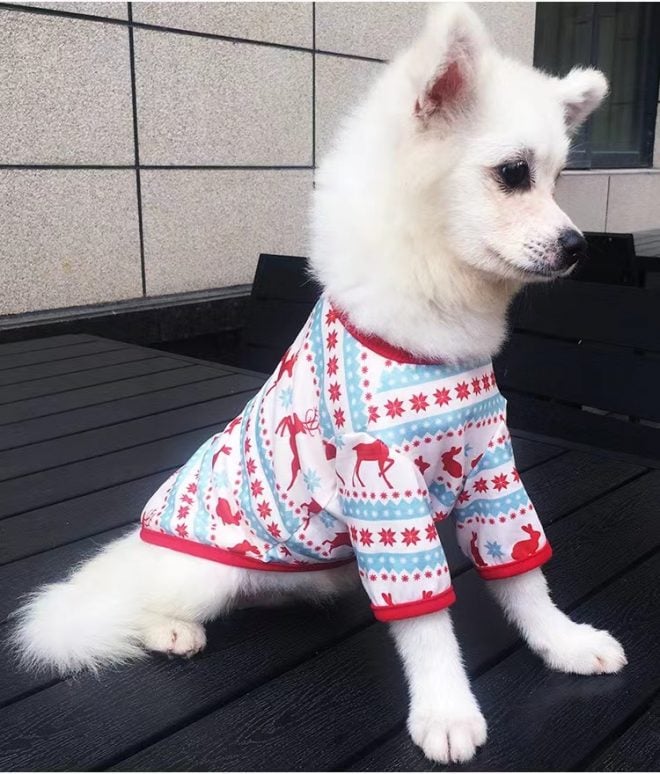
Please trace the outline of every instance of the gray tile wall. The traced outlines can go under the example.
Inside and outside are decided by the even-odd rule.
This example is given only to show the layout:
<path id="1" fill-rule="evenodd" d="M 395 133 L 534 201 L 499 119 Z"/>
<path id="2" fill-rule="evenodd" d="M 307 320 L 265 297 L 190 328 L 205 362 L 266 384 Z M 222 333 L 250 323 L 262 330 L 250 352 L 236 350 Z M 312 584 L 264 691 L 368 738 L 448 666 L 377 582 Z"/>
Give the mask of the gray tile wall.
<path id="1" fill-rule="evenodd" d="M 307 213 L 316 162 L 327 149 L 340 118 L 361 95 L 383 66 L 415 33 L 425 10 L 423 3 L 195 2 L 33 2 L 0 4 L 0 315 L 207 289 L 250 282 L 259 252 L 307 254 Z M 560 185 L 560 198 L 584 228 L 644 227 L 655 220 L 651 208 L 660 193 L 660 174 L 642 179 L 634 175 L 570 175 Z M 499 46 L 524 62 L 532 60 L 535 7 L 533 3 L 476 3 Z"/>

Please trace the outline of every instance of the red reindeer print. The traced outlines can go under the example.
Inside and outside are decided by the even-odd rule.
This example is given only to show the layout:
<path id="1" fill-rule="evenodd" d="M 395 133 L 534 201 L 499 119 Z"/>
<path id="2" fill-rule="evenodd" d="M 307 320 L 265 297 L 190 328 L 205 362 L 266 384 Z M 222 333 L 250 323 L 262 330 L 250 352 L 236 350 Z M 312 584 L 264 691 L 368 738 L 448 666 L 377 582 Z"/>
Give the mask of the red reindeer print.
<path id="1" fill-rule="evenodd" d="M 334 540 L 327 540 L 323 541 L 323 544 L 329 544 L 329 552 L 333 551 L 336 548 L 343 546 L 350 546 L 351 542 L 348 533 L 336 533 Z"/>
<path id="2" fill-rule="evenodd" d="M 283 417 L 276 429 L 276 433 L 279 433 L 283 438 L 288 432 L 290 446 L 293 458 L 291 468 L 292 477 L 289 485 L 287 491 L 291 489 L 301 469 L 297 439 L 298 434 L 312 435 L 319 428 L 318 411 L 315 409 L 311 409 L 306 412 L 305 420 L 301 420 L 296 413 Z"/>
<path id="3" fill-rule="evenodd" d="M 252 553 L 259 557 L 261 556 L 259 549 L 255 546 L 250 543 L 246 540 L 245 540 L 240 543 L 227 549 L 229 551 L 245 555 Z"/>
<path id="4" fill-rule="evenodd" d="M 290 378 L 293 376 L 293 368 L 297 360 L 298 354 L 294 353 L 289 357 L 289 350 L 287 350 L 282 358 L 276 378 L 265 394 L 268 395 L 279 383 L 285 374 Z"/>
<path id="5" fill-rule="evenodd" d="M 379 472 L 378 475 L 383 478 L 388 487 L 392 490 L 393 486 L 387 478 L 386 473 L 394 464 L 394 460 L 389 455 L 389 450 L 386 444 L 380 440 L 369 443 L 360 443 L 353 447 L 353 450 L 357 452 L 357 457 L 353 473 L 352 482 L 354 486 L 356 477 L 361 485 L 365 486 L 360 476 L 360 468 L 363 462 L 377 462 Z"/>
<path id="6" fill-rule="evenodd" d="M 305 530 L 309 529 L 309 524 L 311 517 L 318 514 L 322 512 L 323 509 L 317 501 L 313 498 L 311 498 L 309 503 L 302 503 L 301 508 L 307 508 L 307 516 L 302 519 L 302 523 Z"/>
<path id="7" fill-rule="evenodd" d="M 337 453 L 337 447 L 332 443 L 323 439 L 323 442 L 326 460 L 330 461 L 336 459 Z M 337 476 L 345 487 L 345 480 L 337 470 L 336 472 Z"/>
<path id="8" fill-rule="evenodd" d="M 455 478 L 461 478 L 463 473 L 462 465 L 454 458 L 462 451 L 461 447 L 452 447 L 450 450 L 442 454 L 441 457 L 443 469 L 451 476 Z"/>
<path id="9" fill-rule="evenodd" d="M 239 511 L 232 513 L 231 506 L 228 500 L 219 497 L 216 507 L 216 514 L 222 521 L 226 525 L 239 525 L 241 520 L 241 515 Z"/>
<path id="10" fill-rule="evenodd" d="M 229 455 L 231 452 L 231 447 L 224 445 L 212 456 L 212 468 L 216 468 L 215 467 L 217 460 L 221 454 Z"/>
<path id="11" fill-rule="evenodd" d="M 521 526 L 522 531 L 528 534 L 529 538 L 520 541 L 513 545 L 511 555 L 514 560 L 519 561 L 526 559 L 532 556 L 538 551 L 539 541 L 541 535 L 540 531 L 535 530 L 531 524 Z"/>
<path id="12" fill-rule="evenodd" d="M 395 603 L 393 601 L 392 594 L 390 593 L 381 593 L 382 597 L 386 604 L 386 605 L 391 606 Z"/>
<path id="13" fill-rule="evenodd" d="M 477 540 L 478 536 L 476 532 L 472 532 L 472 538 L 470 544 L 470 551 L 474 560 L 476 566 L 483 567 L 487 566 L 487 563 L 483 559 L 479 551 L 477 544 Z"/>
<path id="14" fill-rule="evenodd" d="M 471 469 L 473 469 L 478 465 L 481 460 L 483 456 L 483 453 L 473 459 L 471 463 Z"/>

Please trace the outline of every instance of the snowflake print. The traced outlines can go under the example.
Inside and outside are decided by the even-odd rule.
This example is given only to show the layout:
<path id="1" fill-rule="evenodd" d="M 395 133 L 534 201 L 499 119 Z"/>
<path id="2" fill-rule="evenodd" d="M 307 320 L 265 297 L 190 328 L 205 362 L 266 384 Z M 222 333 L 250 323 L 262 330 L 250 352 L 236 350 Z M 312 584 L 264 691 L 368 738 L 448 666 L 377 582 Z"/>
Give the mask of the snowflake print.
<path id="1" fill-rule="evenodd" d="M 256 471 L 257 470 L 257 466 L 255 460 L 251 458 L 248 458 L 246 462 L 246 468 L 249 475 L 253 475 Z"/>
<path id="2" fill-rule="evenodd" d="M 471 497 L 469 493 L 465 490 L 463 490 L 458 497 L 458 501 L 459 503 L 463 503 L 469 501 Z"/>
<path id="3" fill-rule="evenodd" d="M 368 406 L 368 422 L 375 422 L 379 420 L 378 408 L 375 406 Z"/>
<path id="4" fill-rule="evenodd" d="M 337 521 L 332 515 L 325 511 L 324 510 L 321 514 L 320 518 L 324 526 L 328 528 L 331 528 L 335 526 Z"/>
<path id="5" fill-rule="evenodd" d="M 392 418 L 396 418 L 401 416 L 404 412 L 403 407 L 403 402 L 397 398 L 392 400 L 388 400 L 385 405 L 386 412 L 388 417 Z"/>
<path id="6" fill-rule="evenodd" d="M 251 485 L 251 490 L 253 497 L 257 497 L 263 494 L 264 488 L 262 482 L 256 479 Z"/>
<path id="7" fill-rule="evenodd" d="M 487 391 L 490 389 L 490 380 L 489 376 L 485 375 L 482 378 L 482 382 L 484 390 Z"/>
<path id="8" fill-rule="evenodd" d="M 392 546 L 396 542 L 395 533 L 392 529 L 383 528 L 378 534 L 380 537 L 380 543 L 387 546 Z"/>
<path id="9" fill-rule="evenodd" d="M 509 484 L 506 474 L 499 474 L 492 479 L 492 482 L 495 488 L 498 492 L 508 488 Z"/>
<path id="10" fill-rule="evenodd" d="M 334 418 L 336 426 L 341 429 L 345 423 L 345 417 L 344 413 L 342 409 L 338 409 L 334 411 Z"/>
<path id="11" fill-rule="evenodd" d="M 338 370 L 338 358 L 335 356 L 328 358 L 327 369 L 328 376 L 333 376 L 337 374 Z"/>
<path id="12" fill-rule="evenodd" d="M 504 558 L 501 545 L 494 541 L 490 541 L 485 544 L 485 548 L 488 555 L 495 559 L 500 559 Z"/>
<path id="13" fill-rule="evenodd" d="M 474 482 L 474 490 L 480 493 L 484 493 L 488 491 L 488 484 L 486 479 L 483 477 Z"/>
<path id="14" fill-rule="evenodd" d="M 417 394 L 419 395 L 413 395 L 410 401 L 411 405 L 411 409 L 418 413 L 427 409 L 429 405 L 428 403 L 427 396 L 422 393 Z"/>
<path id="15" fill-rule="evenodd" d="M 260 516 L 264 519 L 268 517 L 272 514 L 272 510 L 270 506 L 266 501 L 262 501 L 262 502 L 258 504 L 257 509 Z"/>
<path id="16" fill-rule="evenodd" d="M 188 515 L 190 508 L 187 506 L 182 506 L 178 509 L 177 516 L 179 518 L 184 518 Z"/>
<path id="17" fill-rule="evenodd" d="M 407 528 L 402 531 L 403 542 L 407 547 L 411 545 L 416 545 L 420 539 L 419 534 L 419 530 L 415 528 Z"/>
<path id="18" fill-rule="evenodd" d="M 282 406 L 284 409 L 288 409 L 292 406 L 293 396 L 293 390 L 290 386 L 281 390 L 279 394 L 279 398 Z"/>
<path id="19" fill-rule="evenodd" d="M 188 494 L 184 494 L 181 498 L 181 502 L 186 503 L 184 504 L 192 505 L 193 501 L 193 499 Z"/>
<path id="20" fill-rule="evenodd" d="M 467 382 L 463 381 L 458 384 L 455 389 L 457 396 L 460 400 L 464 400 L 468 399 L 469 395 L 469 387 Z"/>
<path id="21" fill-rule="evenodd" d="M 197 492 L 197 485 L 193 482 L 191 482 L 187 487 L 187 492 L 194 494 Z"/>
<path id="22" fill-rule="evenodd" d="M 352 526 L 350 528 L 350 533 L 352 542 L 357 542 L 358 536 L 358 532 L 356 527 Z"/>
<path id="23" fill-rule="evenodd" d="M 313 468 L 309 468 L 307 472 L 303 476 L 306 485 L 310 492 L 314 493 L 318 488 L 321 484 L 321 479 L 319 475 Z"/>
<path id="24" fill-rule="evenodd" d="M 447 405 L 450 403 L 451 399 L 449 390 L 445 388 L 437 389 L 434 394 L 435 403 L 440 406 Z"/>
<path id="25" fill-rule="evenodd" d="M 179 524 L 176 528 L 176 532 L 181 538 L 185 539 L 188 537 L 188 533 L 187 528 L 185 524 Z"/>
<path id="26" fill-rule="evenodd" d="M 373 545 L 372 533 L 367 529 L 360 529 L 360 540 L 361 544 L 365 546 L 369 546 Z"/>
<path id="27" fill-rule="evenodd" d="M 281 532 L 279 526 L 275 522 L 271 522 L 267 527 L 268 532 L 275 538 L 278 539 L 281 537 Z"/>
<path id="28" fill-rule="evenodd" d="M 336 322 L 339 318 L 339 314 L 334 308 L 330 308 L 326 315 L 326 323 L 328 326 Z"/>
<path id="29" fill-rule="evenodd" d="M 326 343 L 327 349 L 331 350 L 337 347 L 338 335 L 336 331 L 332 331 L 327 335 Z"/>
<path id="30" fill-rule="evenodd" d="M 481 385 L 479 378 L 475 377 L 471 382 L 472 390 L 475 395 L 479 395 L 480 394 L 482 390 Z"/>
<path id="31" fill-rule="evenodd" d="M 334 383 L 329 385 L 328 391 L 329 395 L 331 401 L 335 402 L 339 400 L 341 396 L 341 388 L 338 383 Z"/>
<path id="32" fill-rule="evenodd" d="M 430 522 L 425 528 L 426 532 L 426 541 L 434 542 L 438 537 L 437 529 L 434 523 Z"/>
<path id="33" fill-rule="evenodd" d="M 519 481 L 520 483 L 520 475 L 518 470 L 514 467 L 512 470 L 511 474 L 514 482 L 518 483 Z"/>

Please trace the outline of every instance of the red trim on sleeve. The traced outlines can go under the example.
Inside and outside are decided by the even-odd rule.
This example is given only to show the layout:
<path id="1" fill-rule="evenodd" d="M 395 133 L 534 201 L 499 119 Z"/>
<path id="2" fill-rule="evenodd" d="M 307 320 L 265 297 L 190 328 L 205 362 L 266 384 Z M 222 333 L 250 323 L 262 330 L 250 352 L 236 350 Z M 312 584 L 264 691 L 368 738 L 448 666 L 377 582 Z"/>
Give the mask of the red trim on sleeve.
<path id="1" fill-rule="evenodd" d="M 227 565 L 253 570 L 283 572 L 300 572 L 326 570 L 341 566 L 355 561 L 355 556 L 339 561 L 296 564 L 289 564 L 277 562 L 263 562 L 240 553 L 211 545 L 199 543 L 174 536 L 169 534 L 146 529 L 142 526 L 139 537 L 145 542 L 197 557 L 221 563 Z"/>
<path id="2" fill-rule="evenodd" d="M 552 549 L 548 541 L 544 546 L 535 554 L 523 560 L 511 562 L 499 565 L 475 568 L 480 576 L 486 580 L 502 579 L 522 574 L 538 567 L 547 562 L 552 557 Z"/>
<path id="3" fill-rule="evenodd" d="M 453 587 L 449 587 L 448 589 L 441 593 L 428 598 L 411 602 L 395 605 L 379 606 L 371 605 L 372 610 L 376 619 L 380 621 L 389 621 L 405 619 L 433 613 L 448 607 L 455 602 L 456 596 Z"/>

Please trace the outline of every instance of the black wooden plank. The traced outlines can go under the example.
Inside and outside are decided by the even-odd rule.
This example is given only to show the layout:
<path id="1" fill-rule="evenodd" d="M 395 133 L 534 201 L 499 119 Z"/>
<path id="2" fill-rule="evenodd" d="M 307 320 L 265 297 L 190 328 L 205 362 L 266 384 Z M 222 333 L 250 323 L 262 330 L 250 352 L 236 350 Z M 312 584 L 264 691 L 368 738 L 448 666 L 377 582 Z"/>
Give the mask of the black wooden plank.
<path id="1" fill-rule="evenodd" d="M 508 419 L 510 427 L 542 434 L 551 439 L 566 440 L 623 453 L 657 466 L 660 459 L 660 432 L 657 428 L 628 422 L 579 410 L 545 400 L 537 399 L 529 396 L 508 394 Z"/>
<path id="2" fill-rule="evenodd" d="M 626 482 L 642 474 L 645 468 L 581 452 L 569 452 L 526 470 L 524 464 L 518 463 L 522 476 L 522 480 L 542 523 L 546 528 L 557 520 L 619 487 Z M 450 518 L 439 525 L 439 532 L 452 574 L 470 567 L 472 562 L 462 552 L 455 539 L 455 526 Z"/>
<path id="3" fill-rule="evenodd" d="M 29 384 L 33 381 L 61 374 L 71 374 L 89 370 L 109 365 L 138 361 L 163 356 L 159 352 L 152 350 L 142 350 L 131 347 L 122 347 L 97 354 L 87 355 L 75 358 L 60 360 L 8 370 L 0 372 L 0 386 L 14 386 L 15 396 L 12 400 L 22 400 L 22 388 L 25 383 Z"/>
<path id="4" fill-rule="evenodd" d="M 189 366 L 179 360 L 165 356 L 160 356 L 147 359 L 136 359 L 125 363 L 102 366 L 88 370 L 24 382 L 19 385 L 0 386 L 0 405 L 21 400 L 43 396 L 48 396 L 67 391 L 109 382 L 114 382 L 139 375 L 176 369 Z"/>
<path id="5" fill-rule="evenodd" d="M 163 373 L 150 374 L 117 382 L 107 383 L 90 387 L 18 402 L 0 407 L 0 425 L 5 425 L 0 432 L 0 446 L 7 448 L 6 439 L 12 437 L 9 447 L 30 441 L 21 441 L 24 431 L 29 433 L 30 421 L 41 417 L 49 417 L 48 424 L 56 421 L 52 415 L 99 404 L 117 401 L 131 396 L 142 395 L 178 385 L 215 378 L 224 374 L 216 369 L 200 365 L 186 367 Z"/>
<path id="6" fill-rule="evenodd" d="M 33 555 L 48 551 L 68 543 L 136 521 L 148 499 L 176 467 L 175 463 L 172 468 L 95 492 L 0 521 L 0 566 Z"/>
<path id="7" fill-rule="evenodd" d="M 243 375 L 228 375 L 216 387 L 216 394 L 223 396 L 208 400 L 200 399 L 192 387 L 189 391 L 189 405 L 159 413 L 77 433 L 63 438 L 52 439 L 20 448 L 0 452 L 0 481 L 6 480 L 119 450 L 191 430 L 209 424 L 209 419 L 218 416 L 226 417 L 228 411 L 239 413 L 242 407 L 260 386 L 259 381 Z M 238 400 L 232 396 L 242 395 Z"/>
<path id="8" fill-rule="evenodd" d="M 584 677 L 548 671 L 527 649 L 521 649 L 489 671 L 475 682 L 475 692 L 489 721 L 489 739 L 475 759 L 456 770 L 491 771 L 573 771 L 596 745 L 608 738 L 626 718 L 657 689 L 660 647 L 660 609 L 656 579 L 660 568 L 660 558 L 656 555 L 619 579 L 577 608 L 574 615 L 599 627 L 614 629 L 620 636 L 627 651 L 629 664 L 620 675 Z M 403 729 L 385 740 L 377 749 L 353 762 L 351 769 L 362 771 L 387 771 L 428 770 L 429 763 L 411 742 Z"/>
<path id="9" fill-rule="evenodd" d="M 36 338 L 13 342 L 0 343 L 0 359 L 7 355 L 11 355 L 25 352 L 44 351 L 52 348 L 56 348 L 86 343 L 89 343 L 97 338 L 84 334 L 65 334 L 63 335 L 41 338 Z"/>
<path id="10" fill-rule="evenodd" d="M 171 467 L 173 459 L 179 464 L 184 461 L 205 441 L 229 420 L 240 412 L 245 402 L 244 396 L 240 394 L 228 398 L 225 409 L 209 413 L 205 424 L 191 431 L 137 446 L 65 465 L 54 469 L 27 475 L 4 482 L 0 488 L 0 519 L 66 500 L 126 481 L 132 480 Z"/>
<path id="11" fill-rule="evenodd" d="M 567 280 L 549 285 L 530 285 L 515 300 L 511 313 L 511 319 L 515 329 L 572 339 L 605 343 L 660 353 L 660 292 L 630 287 L 619 287 Z"/>
<path id="12" fill-rule="evenodd" d="M 0 587 L 4 591 L 0 597 L 0 622 L 4 621 L 16 608 L 21 598 L 38 586 L 63 579 L 78 562 L 94 554 L 98 548 L 113 539 L 127 532 L 127 528 L 123 526 L 104 533 L 95 535 L 8 565 L 0 566 Z"/>
<path id="13" fill-rule="evenodd" d="M 0 383 L 5 383 L 6 371 L 10 371 L 16 374 L 16 378 L 10 381 L 16 381 L 20 378 L 34 378 L 32 373 L 38 378 L 41 372 L 40 365 L 46 374 L 49 374 L 48 366 L 62 361 L 61 371 L 55 370 L 54 373 L 60 373 L 77 370 L 77 361 L 80 361 L 80 368 L 85 368 L 84 362 L 88 357 L 106 352 L 133 348 L 129 344 L 99 338 L 82 344 L 74 344 L 69 347 L 62 347 L 18 353 L 11 355 L 7 355 L 0 360 Z"/>
<path id="14" fill-rule="evenodd" d="M 511 435 L 511 440 L 515 458 L 519 470 L 526 469 L 546 461 L 563 453 L 564 449 L 559 445 L 554 445 Z"/>
<path id="15" fill-rule="evenodd" d="M 226 770 L 342 770 L 356 752 L 388 734 L 404 721 L 407 699 L 395 653 L 383 627 L 375 625 L 328 652 L 116 765 L 120 770 L 206 770 L 217 767 Z M 455 610 L 456 627 L 471 672 L 480 669 L 515 643 L 515 637 L 472 572 L 456 581 L 458 600 Z M 606 554 L 617 545 L 623 520 L 619 513 L 611 509 L 609 522 L 593 536 L 594 561 L 584 568 L 585 554 L 560 553 L 549 573 L 560 605 L 571 605 L 620 571 L 625 564 L 644 554 L 639 542 L 641 532 L 622 550 L 616 567 L 611 567 Z M 404 770 L 428 768 L 428 762 L 420 763 L 415 749 L 412 757 L 392 767 L 387 757 L 377 757 L 377 765 L 367 768 Z M 552 528 L 551 540 L 563 547 L 574 539 L 566 520 Z M 631 591 L 630 584 L 621 580 L 595 597 L 607 611 L 607 602 L 623 584 L 625 593 Z M 528 670 L 538 675 L 540 662 L 525 651 L 513 658 L 522 658 Z M 645 621 L 651 610 L 657 626 L 660 610 L 645 602 L 641 618 Z M 644 665 L 644 677 L 658 679 L 655 663 Z M 510 685 L 519 679 L 514 671 L 500 676 L 500 683 Z M 582 528 L 593 529 L 593 515 L 582 513 Z M 642 519 L 647 529 L 655 522 L 649 506 Z M 608 625 L 617 628 L 618 614 L 607 619 Z M 648 566 L 644 579 L 656 585 Z M 576 686 L 579 678 L 565 676 L 564 680 Z M 655 476 L 654 491 L 660 492 L 660 476 Z M 503 706 L 516 705 L 515 692 Z M 403 734 L 398 745 L 411 750 Z M 501 760 L 495 770 L 508 768 Z M 660 564 L 656 561 L 651 570 L 658 572 Z M 635 589 L 633 597 L 645 592 Z M 575 616 L 582 618 L 581 606 Z M 648 634 L 641 639 L 649 645 Z"/>
<path id="16" fill-rule="evenodd" d="M 569 342 L 531 337 L 523 334 L 514 334 L 502 354 L 496 360 L 497 381 L 504 390 L 508 388 L 521 392 L 544 396 L 614 412 L 660 421 L 660 405 L 657 399 L 657 386 L 660 382 L 660 360 L 645 357 L 630 351 L 599 351 Z"/>
<path id="17" fill-rule="evenodd" d="M 587 767 L 586 771 L 660 771 L 660 700 L 656 699 L 650 708 L 628 728 L 594 760 Z"/>
<path id="18" fill-rule="evenodd" d="M 0 711 L 0 769 L 87 770 L 91 768 L 104 768 L 119 754 L 128 754 L 143 740 L 196 716 L 286 670 L 355 631 L 370 614 L 366 601 L 360 597 L 350 604 L 341 603 L 321 609 L 302 606 L 273 609 L 237 611 L 230 620 L 218 621 L 209 627 L 209 644 L 206 651 L 193 661 L 172 660 L 156 657 L 120 670 L 103 673 L 98 678 L 89 675 L 59 683 Z M 299 636 L 303 621 L 305 637 Z"/>

